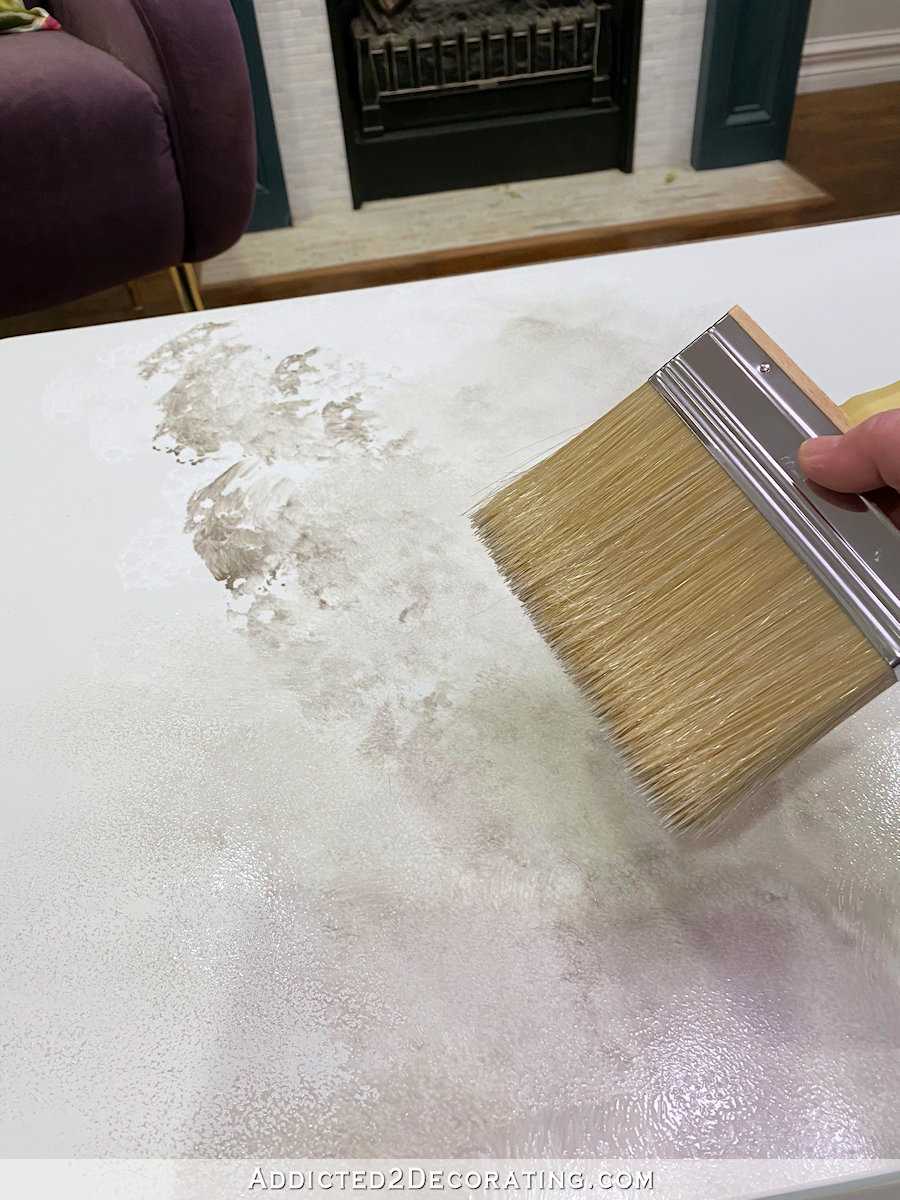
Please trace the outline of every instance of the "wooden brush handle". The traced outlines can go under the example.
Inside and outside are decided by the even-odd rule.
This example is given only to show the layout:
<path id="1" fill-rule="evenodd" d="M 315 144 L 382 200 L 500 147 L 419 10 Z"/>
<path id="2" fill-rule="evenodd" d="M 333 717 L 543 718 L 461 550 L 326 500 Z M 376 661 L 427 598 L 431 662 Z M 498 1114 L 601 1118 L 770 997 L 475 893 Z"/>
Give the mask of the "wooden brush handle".
<path id="1" fill-rule="evenodd" d="M 728 313 L 748 334 L 766 354 L 817 406 L 833 423 L 842 432 L 847 432 L 854 423 L 789 357 L 777 343 L 739 307 L 735 306 Z"/>
<path id="2" fill-rule="evenodd" d="M 852 425 L 858 424 L 872 415 L 900 407 L 900 381 L 881 388 L 852 396 L 840 406 Z"/>
<path id="3" fill-rule="evenodd" d="M 850 397 L 842 406 L 836 405 L 797 365 L 772 338 L 739 307 L 735 306 L 729 310 L 729 314 L 748 334 L 766 354 L 819 408 L 841 432 L 845 432 L 868 417 L 876 413 L 900 407 L 900 381 L 882 388 Z"/>

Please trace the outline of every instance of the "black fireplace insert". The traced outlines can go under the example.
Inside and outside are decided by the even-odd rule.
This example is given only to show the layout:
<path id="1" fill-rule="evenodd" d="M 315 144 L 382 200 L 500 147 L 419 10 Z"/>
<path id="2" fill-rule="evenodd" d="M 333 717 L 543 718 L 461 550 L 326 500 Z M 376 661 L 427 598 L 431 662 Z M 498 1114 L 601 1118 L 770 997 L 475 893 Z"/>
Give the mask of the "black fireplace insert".
<path id="1" fill-rule="evenodd" d="M 327 0 L 354 206 L 369 200 L 615 168 L 631 171 L 642 0 L 422 0 Z"/>

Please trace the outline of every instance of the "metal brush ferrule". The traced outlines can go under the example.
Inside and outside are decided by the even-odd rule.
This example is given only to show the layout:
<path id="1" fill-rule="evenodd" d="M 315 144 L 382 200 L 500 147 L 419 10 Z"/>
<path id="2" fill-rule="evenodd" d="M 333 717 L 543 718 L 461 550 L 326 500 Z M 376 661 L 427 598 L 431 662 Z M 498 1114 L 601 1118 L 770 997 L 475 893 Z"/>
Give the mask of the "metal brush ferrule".
<path id="1" fill-rule="evenodd" d="M 867 495 L 839 497 L 808 482 L 797 465 L 797 450 L 805 438 L 841 432 L 791 378 L 767 355 L 733 317 L 726 315 L 652 376 L 650 382 L 855 623 L 900 678 L 900 531 Z"/>

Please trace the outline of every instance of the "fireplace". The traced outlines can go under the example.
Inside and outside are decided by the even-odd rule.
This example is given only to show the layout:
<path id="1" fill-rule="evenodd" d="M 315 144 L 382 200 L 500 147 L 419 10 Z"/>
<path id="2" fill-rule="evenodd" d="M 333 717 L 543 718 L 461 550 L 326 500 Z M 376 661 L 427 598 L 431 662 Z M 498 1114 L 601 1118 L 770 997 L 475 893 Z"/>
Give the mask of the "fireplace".
<path id="1" fill-rule="evenodd" d="M 369 200 L 613 168 L 629 171 L 632 166 L 641 0 L 406 0 L 327 0 L 328 12 L 353 202 L 356 207 Z"/>

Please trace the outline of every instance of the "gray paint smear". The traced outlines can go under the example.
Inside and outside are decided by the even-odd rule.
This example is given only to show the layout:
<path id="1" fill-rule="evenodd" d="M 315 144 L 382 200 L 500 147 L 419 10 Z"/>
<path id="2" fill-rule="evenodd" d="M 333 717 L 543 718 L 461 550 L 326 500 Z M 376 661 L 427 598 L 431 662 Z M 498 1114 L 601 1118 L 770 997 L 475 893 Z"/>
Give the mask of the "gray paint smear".
<path id="1" fill-rule="evenodd" d="M 390 791 L 445 831 L 438 837 L 464 851 L 453 867 L 496 897 L 488 912 L 418 912 L 394 886 L 343 883 L 339 893 L 340 924 L 403 973 L 386 1011 L 361 1023 L 332 998 L 330 1091 L 366 1079 L 375 1089 L 359 1117 L 318 1115 L 305 1144 L 320 1152 L 414 1152 L 427 1146 L 455 1153 L 666 1155 L 736 1153 L 810 1154 L 837 1143 L 876 1153 L 900 1137 L 896 1117 L 881 1111 L 882 1138 L 865 1137 L 846 1107 L 848 1081 L 805 1085 L 803 1061 L 818 1041 L 816 1016 L 797 1001 L 846 942 L 828 897 L 731 861 L 695 872 L 628 793 L 611 752 L 585 714 L 573 740 L 572 708 L 557 698 L 569 688 L 538 644 L 518 680 L 460 666 L 458 623 L 497 596 L 461 565 L 472 557 L 471 535 L 463 519 L 449 527 L 431 503 L 436 492 L 466 496 L 466 479 L 411 435 L 389 436 L 361 390 L 329 400 L 315 349 L 293 354 L 271 369 L 258 352 L 202 327 L 147 362 L 180 360 L 177 382 L 160 400 L 171 451 L 191 462 L 227 446 L 242 456 L 189 499 L 186 528 L 210 573 L 226 584 L 232 615 L 312 721 L 352 731 L 363 761 L 390 773 Z M 878 1028 L 892 1046 L 900 1036 L 900 1013 L 880 1008 L 889 956 L 874 955 L 846 1003 L 833 994 L 828 1017 L 853 1028 L 862 1005 L 868 1040 Z M 554 779 L 557 746 L 597 798 L 598 811 L 580 833 Z M 500 353 L 521 355 L 525 345 L 571 343 L 550 321 L 516 320 Z M 519 812 L 515 779 L 546 779 L 546 807 Z M 427 1104 L 411 1066 L 410 1022 L 421 1029 L 421 1086 L 436 1090 Z M 243 1098 L 261 1133 L 274 1121 L 263 1092 Z M 485 952 L 492 966 L 477 989 L 461 963 Z M 364 969 L 373 996 L 386 997 L 383 973 Z M 209 1126 L 216 1152 L 236 1149 L 233 1131 L 224 1140 Z M 471 421 L 474 393 L 464 385 L 459 410 Z M 438 1049 L 451 1028 L 463 1039 L 449 1053 Z M 800 946 L 821 945 L 823 963 L 808 960 Z M 288 1133 L 264 1144 L 284 1151 L 295 1144 Z M 553 1108 L 543 1107 L 547 1075 L 553 1077 Z M 841 903 L 842 922 L 856 927 L 851 905 Z M 236 1143 L 242 1152 L 258 1144 L 252 1135 Z"/>

